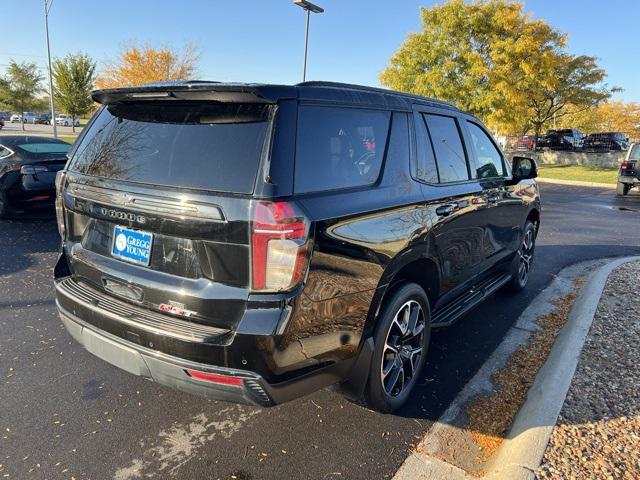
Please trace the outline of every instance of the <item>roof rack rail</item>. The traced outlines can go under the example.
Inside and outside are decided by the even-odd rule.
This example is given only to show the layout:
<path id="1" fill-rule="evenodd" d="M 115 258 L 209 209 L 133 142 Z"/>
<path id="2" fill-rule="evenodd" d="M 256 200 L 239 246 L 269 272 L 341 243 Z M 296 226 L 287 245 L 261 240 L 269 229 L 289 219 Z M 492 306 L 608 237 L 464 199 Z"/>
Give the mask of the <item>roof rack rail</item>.
<path id="1" fill-rule="evenodd" d="M 296 84 L 295 86 L 310 87 L 339 88 L 391 95 L 398 95 L 419 100 L 425 102 L 429 102 L 437 105 L 446 107 L 458 111 L 460 109 L 452 103 L 440 100 L 409 93 L 376 87 L 329 81 L 307 81 Z"/>

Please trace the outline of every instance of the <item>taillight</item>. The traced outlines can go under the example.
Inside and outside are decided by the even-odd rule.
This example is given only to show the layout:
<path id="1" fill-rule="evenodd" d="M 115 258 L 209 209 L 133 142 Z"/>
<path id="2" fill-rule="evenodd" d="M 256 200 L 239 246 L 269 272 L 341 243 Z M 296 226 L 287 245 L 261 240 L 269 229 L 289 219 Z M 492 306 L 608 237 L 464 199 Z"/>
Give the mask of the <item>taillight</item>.
<path id="1" fill-rule="evenodd" d="M 252 290 L 257 291 L 269 291 L 273 292 L 290 290 L 302 281 L 307 267 L 309 226 L 305 216 L 290 203 L 286 202 L 255 201 L 252 206 L 253 216 L 251 231 L 252 267 Z"/>
<path id="2" fill-rule="evenodd" d="M 56 191 L 56 196 L 55 205 L 57 224 L 60 235 L 64 240 L 66 229 L 64 214 L 64 210 L 63 193 L 62 191 L 66 174 L 64 171 L 59 171 L 56 175 L 55 183 Z"/>
<path id="3" fill-rule="evenodd" d="M 627 162 L 623 162 L 620 167 L 622 171 L 623 170 L 626 170 L 628 167 L 629 166 Z"/>

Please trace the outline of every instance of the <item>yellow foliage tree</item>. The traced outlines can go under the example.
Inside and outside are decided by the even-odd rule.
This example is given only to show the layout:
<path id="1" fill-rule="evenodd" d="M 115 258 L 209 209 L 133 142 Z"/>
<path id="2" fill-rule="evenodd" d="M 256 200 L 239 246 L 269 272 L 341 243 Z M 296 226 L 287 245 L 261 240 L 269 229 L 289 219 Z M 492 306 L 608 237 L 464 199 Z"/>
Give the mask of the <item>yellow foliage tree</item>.
<path id="1" fill-rule="evenodd" d="M 618 131 L 624 133 L 633 139 L 640 139 L 640 104 L 635 102 L 606 102 L 596 108 L 568 114 L 560 123 L 558 128 L 576 128 L 586 133 L 590 133 L 608 131 Z"/>
<path id="2" fill-rule="evenodd" d="M 197 70 L 197 63 L 199 59 L 199 53 L 193 45 L 189 44 L 181 51 L 165 47 L 157 49 L 147 45 L 139 46 L 133 43 L 121 53 L 117 61 L 107 64 L 102 75 L 97 78 L 96 84 L 99 89 L 133 86 L 151 82 L 189 79 L 193 77 Z"/>
<path id="3" fill-rule="evenodd" d="M 450 101 L 481 118 L 493 129 L 504 133 L 523 132 L 532 129 L 538 133 L 550 119 L 564 115 L 568 105 L 573 105 L 580 109 L 590 108 L 609 98 L 611 91 L 602 83 L 606 73 L 598 67 L 593 57 L 571 55 L 565 52 L 566 36 L 546 23 L 524 12 L 524 3 L 508 0 L 450 0 L 421 10 L 422 31 L 411 34 L 391 58 L 389 64 L 380 74 L 381 83 L 397 90 L 406 91 Z"/>

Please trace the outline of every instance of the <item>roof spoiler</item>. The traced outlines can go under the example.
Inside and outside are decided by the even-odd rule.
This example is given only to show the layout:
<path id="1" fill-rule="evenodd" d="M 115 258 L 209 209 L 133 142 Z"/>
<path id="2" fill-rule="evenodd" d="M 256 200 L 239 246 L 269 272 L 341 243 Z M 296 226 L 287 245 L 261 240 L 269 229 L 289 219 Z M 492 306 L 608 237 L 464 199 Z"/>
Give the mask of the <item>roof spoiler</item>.
<path id="1" fill-rule="evenodd" d="M 275 103 L 282 98 L 295 98 L 295 94 L 290 87 L 282 86 L 275 87 L 256 84 L 238 84 L 198 81 L 186 81 L 182 82 L 160 82 L 131 87 L 97 90 L 93 91 L 91 96 L 94 101 L 104 104 L 138 101 L 176 100 L 229 102 L 234 103 Z"/>

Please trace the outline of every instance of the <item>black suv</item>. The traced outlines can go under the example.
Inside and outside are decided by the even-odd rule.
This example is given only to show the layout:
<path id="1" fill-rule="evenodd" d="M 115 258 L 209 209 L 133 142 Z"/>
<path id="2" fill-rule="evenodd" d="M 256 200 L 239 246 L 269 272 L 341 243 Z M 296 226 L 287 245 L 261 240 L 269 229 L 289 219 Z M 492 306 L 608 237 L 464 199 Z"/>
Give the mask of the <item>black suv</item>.
<path id="1" fill-rule="evenodd" d="M 604 133 L 597 133 L 591 134 L 584 139 L 584 149 L 592 151 L 623 150 L 627 150 L 629 146 L 629 139 L 622 132 L 606 132 Z"/>
<path id="2" fill-rule="evenodd" d="M 540 203 L 534 161 L 515 157 L 513 171 L 481 122 L 444 102 L 380 89 L 324 82 L 308 82 L 293 86 L 209 83 L 191 81 L 94 92 L 93 98 L 103 105 L 75 143 L 66 169 L 57 177 L 57 215 L 63 243 L 55 274 L 57 304 L 66 329 L 91 353 L 127 371 L 174 387 L 213 398 L 270 406 L 336 383 L 352 399 L 364 397 L 375 410 L 393 411 L 407 399 L 425 362 L 431 328 L 449 325 L 502 286 L 520 290 L 527 284 L 540 218 Z"/>
<path id="3" fill-rule="evenodd" d="M 583 149 L 584 138 L 583 134 L 578 130 L 574 129 L 562 129 L 560 130 L 551 130 L 547 132 L 542 142 L 538 142 L 540 147 L 547 147 L 553 150 L 568 150 L 573 151 Z"/>
<path id="4" fill-rule="evenodd" d="M 621 196 L 626 196 L 633 187 L 640 187 L 640 143 L 635 143 L 630 146 L 625 159 L 620 166 L 617 184 L 617 194 Z"/>

